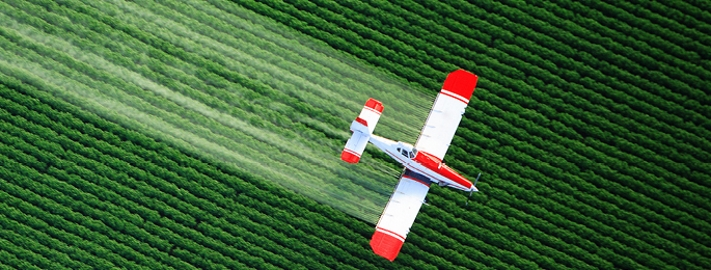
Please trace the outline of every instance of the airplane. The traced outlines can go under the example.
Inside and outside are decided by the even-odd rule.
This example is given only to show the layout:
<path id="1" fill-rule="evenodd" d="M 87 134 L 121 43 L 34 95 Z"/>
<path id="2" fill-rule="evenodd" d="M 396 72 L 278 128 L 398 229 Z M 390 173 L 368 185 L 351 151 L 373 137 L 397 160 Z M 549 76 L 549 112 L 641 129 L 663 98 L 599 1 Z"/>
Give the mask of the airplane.
<path id="1" fill-rule="evenodd" d="M 442 88 L 435 100 L 429 115 L 414 146 L 405 142 L 395 141 L 373 134 L 375 128 L 384 108 L 380 101 L 370 98 L 365 104 L 358 117 L 352 123 L 349 129 L 353 132 L 341 154 L 341 160 L 354 164 L 358 163 L 368 141 L 386 153 L 405 167 L 400 179 L 377 224 L 370 245 L 374 253 L 391 261 L 396 258 L 415 219 L 432 183 L 443 187 L 447 186 L 472 193 L 478 191 L 475 185 L 481 175 L 481 172 L 473 183 L 442 162 L 475 88 L 478 76 L 460 68 L 450 73 L 445 80 Z"/>

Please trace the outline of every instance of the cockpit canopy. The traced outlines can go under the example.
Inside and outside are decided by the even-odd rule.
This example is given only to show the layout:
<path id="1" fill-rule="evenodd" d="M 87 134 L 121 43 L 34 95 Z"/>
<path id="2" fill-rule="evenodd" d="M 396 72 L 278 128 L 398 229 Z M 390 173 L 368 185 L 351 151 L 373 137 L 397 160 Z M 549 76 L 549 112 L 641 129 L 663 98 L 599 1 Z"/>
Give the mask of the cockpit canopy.
<path id="1" fill-rule="evenodd" d="M 414 148 L 402 147 L 398 147 L 397 150 L 403 156 L 407 158 L 413 159 L 416 155 L 417 154 L 417 150 Z"/>

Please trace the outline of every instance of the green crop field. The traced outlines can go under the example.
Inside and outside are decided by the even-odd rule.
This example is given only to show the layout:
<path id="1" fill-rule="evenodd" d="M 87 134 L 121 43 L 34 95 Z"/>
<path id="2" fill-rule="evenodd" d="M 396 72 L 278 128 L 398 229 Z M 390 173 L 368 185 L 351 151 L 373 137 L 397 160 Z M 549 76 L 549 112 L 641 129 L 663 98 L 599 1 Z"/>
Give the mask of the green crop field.
<path id="1" fill-rule="evenodd" d="M 0 269 L 383 269 L 563 269 L 711 269 L 711 94 L 711 1 L 449 1 L 242 1 L 2 0 L 0 6 Z M 484 172 L 468 207 L 463 204 L 468 194 L 433 186 L 398 258 L 392 263 L 373 254 L 368 243 L 379 215 L 395 185 L 400 169 L 376 148 L 368 148 L 359 165 L 344 164 L 338 157 L 350 133 L 347 128 L 369 96 L 381 100 L 386 108 L 375 132 L 393 139 L 414 142 L 446 75 L 459 67 L 477 73 L 480 82 L 444 161 L 467 177 Z"/>

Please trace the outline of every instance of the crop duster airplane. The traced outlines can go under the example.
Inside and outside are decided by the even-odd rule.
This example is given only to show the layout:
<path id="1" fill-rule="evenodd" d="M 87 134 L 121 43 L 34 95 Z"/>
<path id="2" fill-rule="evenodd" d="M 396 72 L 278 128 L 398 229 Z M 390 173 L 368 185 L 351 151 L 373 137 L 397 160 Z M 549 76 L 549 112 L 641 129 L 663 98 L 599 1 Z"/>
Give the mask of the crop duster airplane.
<path id="1" fill-rule="evenodd" d="M 453 72 L 448 75 L 419 136 L 415 146 L 404 142 L 392 140 L 372 134 L 384 108 L 381 102 L 371 98 L 365 104 L 359 115 L 352 123 L 350 128 L 353 133 L 347 142 L 340 158 L 348 163 L 358 163 L 367 143 L 370 142 L 403 165 L 405 169 L 376 226 L 375 232 L 370 241 L 370 245 L 375 253 L 391 261 L 396 258 L 415 219 L 432 183 L 442 186 L 447 186 L 470 192 L 478 191 L 474 184 L 446 165 L 442 161 L 457 129 L 469 100 L 473 93 L 478 79 L 476 75 L 460 69 Z"/>

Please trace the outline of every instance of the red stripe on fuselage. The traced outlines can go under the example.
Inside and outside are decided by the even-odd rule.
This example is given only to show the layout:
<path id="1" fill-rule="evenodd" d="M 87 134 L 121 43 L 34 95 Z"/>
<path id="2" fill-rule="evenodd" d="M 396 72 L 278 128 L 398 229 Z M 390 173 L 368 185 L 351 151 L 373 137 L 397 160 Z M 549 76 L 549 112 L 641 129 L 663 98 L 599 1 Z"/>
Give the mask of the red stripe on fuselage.
<path id="1" fill-rule="evenodd" d="M 406 166 L 407 168 L 420 173 L 421 174 L 431 179 L 440 179 L 431 175 L 431 174 L 414 167 L 410 167 Z M 387 153 L 391 155 L 391 157 L 394 156 L 394 158 L 405 163 L 407 163 L 400 158 L 399 158 L 397 154 L 395 155 L 390 151 L 386 151 Z"/>
<path id="2" fill-rule="evenodd" d="M 465 178 L 459 174 L 451 168 L 443 164 L 441 168 L 438 172 L 439 174 L 444 176 L 447 178 L 468 189 L 472 188 L 473 184 Z"/>
<path id="3" fill-rule="evenodd" d="M 414 159 L 418 163 L 438 174 L 464 187 L 469 189 L 472 187 L 472 183 L 449 167 L 442 163 L 440 159 L 428 153 L 422 151 L 418 151 Z"/>
<path id="4" fill-rule="evenodd" d="M 442 163 L 442 169 L 451 172 L 445 175 L 440 172 L 441 169 L 437 168 L 441 162 L 438 158 L 429 154 L 419 151 L 415 157 L 416 162 L 424 166 L 429 170 L 442 176 L 458 184 L 467 189 L 471 189 L 472 183 L 462 176 L 457 173 L 447 166 Z M 434 161 L 438 161 L 436 165 L 432 169 L 432 165 L 428 166 L 417 161 L 418 155 L 419 157 L 421 152 L 431 157 Z M 420 173 L 431 179 L 441 179 L 432 175 L 415 167 L 411 167 L 405 166 L 412 170 Z M 396 159 L 403 162 L 403 163 L 407 163 L 397 156 L 400 154 L 394 154 L 390 151 L 385 151 Z"/>

